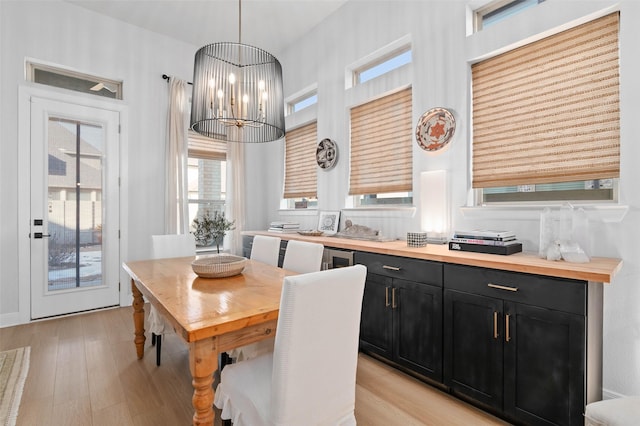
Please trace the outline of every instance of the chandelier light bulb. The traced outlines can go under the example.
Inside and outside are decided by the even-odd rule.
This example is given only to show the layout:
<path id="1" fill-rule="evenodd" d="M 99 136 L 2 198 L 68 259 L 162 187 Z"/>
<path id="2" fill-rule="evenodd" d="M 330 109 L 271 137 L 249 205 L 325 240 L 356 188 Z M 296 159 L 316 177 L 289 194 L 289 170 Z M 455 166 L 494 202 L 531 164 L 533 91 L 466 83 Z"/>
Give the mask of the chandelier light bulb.
<path id="1" fill-rule="evenodd" d="M 228 80 L 231 85 L 234 85 L 236 81 L 236 78 L 234 73 L 230 73 L 228 79 Z"/>

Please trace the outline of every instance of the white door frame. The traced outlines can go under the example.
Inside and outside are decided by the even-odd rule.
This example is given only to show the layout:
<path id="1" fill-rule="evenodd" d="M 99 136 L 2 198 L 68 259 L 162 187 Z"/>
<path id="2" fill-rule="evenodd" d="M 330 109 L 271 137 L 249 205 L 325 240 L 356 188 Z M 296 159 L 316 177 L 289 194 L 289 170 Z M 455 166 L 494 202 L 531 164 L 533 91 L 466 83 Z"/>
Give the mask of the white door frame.
<path id="1" fill-rule="evenodd" d="M 31 321 L 30 304 L 31 300 L 30 243 L 30 166 L 30 99 L 34 97 L 116 111 L 120 113 L 120 215 L 119 264 L 128 257 L 128 246 L 125 242 L 128 234 L 128 184 L 128 107 L 123 101 L 100 98 L 94 95 L 76 94 L 67 90 L 44 86 L 28 82 L 19 86 L 18 106 L 19 108 L 18 123 L 18 246 L 19 317 L 19 322 L 23 324 Z M 120 293 L 120 306 L 130 305 L 132 299 L 128 276 L 121 267 L 119 271 Z"/>

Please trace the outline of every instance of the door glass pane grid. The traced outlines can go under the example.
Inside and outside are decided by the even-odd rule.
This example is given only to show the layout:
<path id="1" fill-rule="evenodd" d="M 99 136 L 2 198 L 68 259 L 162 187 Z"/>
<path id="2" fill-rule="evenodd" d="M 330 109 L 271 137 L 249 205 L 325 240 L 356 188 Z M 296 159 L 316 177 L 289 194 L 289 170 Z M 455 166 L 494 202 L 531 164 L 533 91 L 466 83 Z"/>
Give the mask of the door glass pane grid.
<path id="1" fill-rule="evenodd" d="M 102 285 L 102 214 L 103 150 L 104 132 L 102 127 L 76 121 L 69 121 L 50 117 L 48 129 L 48 174 L 47 178 L 48 194 L 48 281 L 47 290 L 52 291 L 97 286 Z"/>

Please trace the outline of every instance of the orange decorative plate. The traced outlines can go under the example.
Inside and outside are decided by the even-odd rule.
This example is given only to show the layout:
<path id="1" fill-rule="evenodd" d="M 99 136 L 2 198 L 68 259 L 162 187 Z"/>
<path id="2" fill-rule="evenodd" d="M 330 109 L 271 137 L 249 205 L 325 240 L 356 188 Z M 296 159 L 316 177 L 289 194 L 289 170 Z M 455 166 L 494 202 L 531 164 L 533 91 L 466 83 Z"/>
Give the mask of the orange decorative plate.
<path id="1" fill-rule="evenodd" d="M 455 119 L 452 113 L 448 110 L 444 108 L 432 108 L 421 116 L 416 127 L 416 138 L 417 142 L 421 148 L 427 151 L 437 151 L 445 147 L 451 140 L 455 131 Z"/>

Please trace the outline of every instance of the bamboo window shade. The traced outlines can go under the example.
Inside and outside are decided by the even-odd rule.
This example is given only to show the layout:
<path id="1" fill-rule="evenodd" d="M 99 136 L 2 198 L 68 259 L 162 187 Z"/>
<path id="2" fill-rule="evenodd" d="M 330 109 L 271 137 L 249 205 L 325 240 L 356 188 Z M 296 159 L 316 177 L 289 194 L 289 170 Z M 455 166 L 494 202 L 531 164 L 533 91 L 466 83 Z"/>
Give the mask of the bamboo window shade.
<path id="1" fill-rule="evenodd" d="M 349 195 L 355 195 L 412 191 L 412 89 L 410 87 L 351 109 L 351 146 Z"/>
<path id="2" fill-rule="evenodd" d="M 601 179 L 619 177 L 619 50 L 618 46 L 619 14 L 617 12 L 472 65 L 473 103 L 473 187 L 477 188 Z"/>
<path id="3" fill-rule="evenodd" d="M 201 135 L 189 129 L 188 136 L 188 156 L 192 158 L 211 160 L 219 160 L 223 161 L 226 160 L 227 144 L 226 142 L 209 138 Z"/>
<path id="4" fill-rule="evenodd" d="M 285 173 L 284 198 L 317 198 L 317 165 L 315 156 L 317 144 L 317 123 L 315 122 L 287 131 L 285 139 Z"/>

